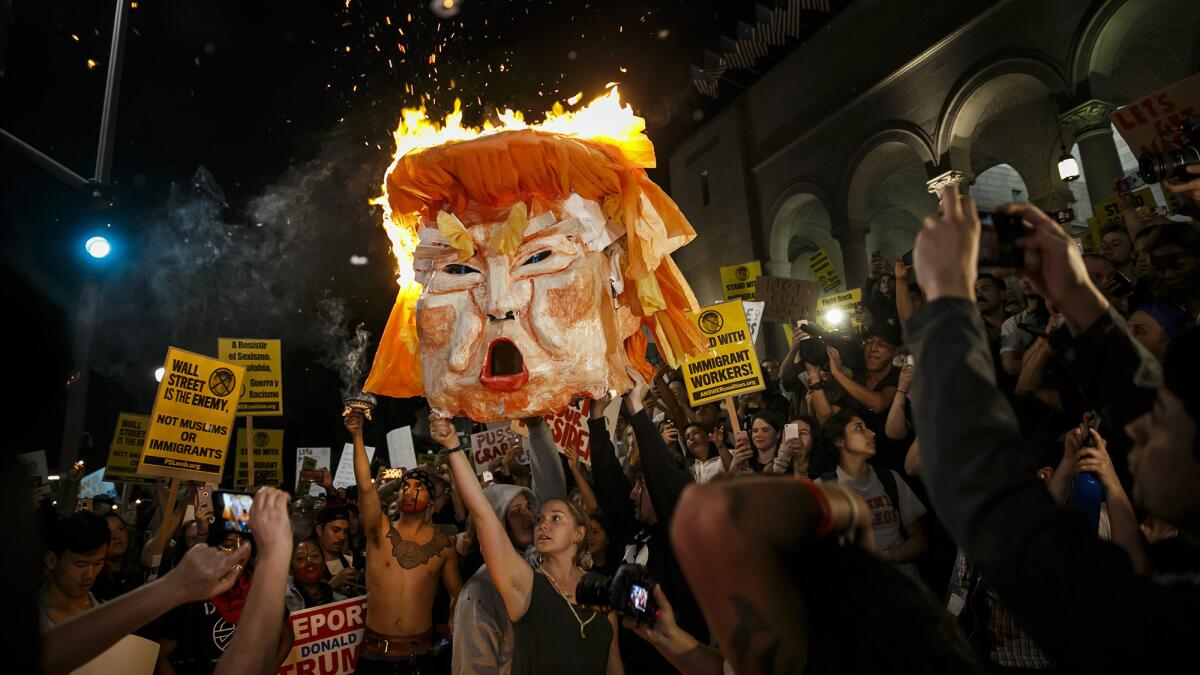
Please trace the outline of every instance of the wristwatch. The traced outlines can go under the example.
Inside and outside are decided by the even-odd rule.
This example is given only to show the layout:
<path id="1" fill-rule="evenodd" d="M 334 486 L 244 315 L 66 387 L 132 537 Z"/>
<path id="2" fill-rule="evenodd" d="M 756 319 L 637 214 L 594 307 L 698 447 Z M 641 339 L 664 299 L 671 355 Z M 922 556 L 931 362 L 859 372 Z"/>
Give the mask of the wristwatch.
<path id="1" fill-rule="evenodd" d="M 826 384 L 824 380 L 814 383 L 810 383 L 808 386 L 809 391 L 822 390 L 826 388 Z"/>

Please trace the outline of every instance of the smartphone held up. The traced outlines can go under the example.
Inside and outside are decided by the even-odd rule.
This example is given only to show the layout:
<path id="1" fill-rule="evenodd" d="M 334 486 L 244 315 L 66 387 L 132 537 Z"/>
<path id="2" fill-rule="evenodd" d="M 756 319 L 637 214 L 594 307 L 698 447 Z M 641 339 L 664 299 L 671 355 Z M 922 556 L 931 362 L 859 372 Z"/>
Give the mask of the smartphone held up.
<path id="1" fill-rule="evenodd" d="M 224 491 L 215 491 L 214 503 L 221 509 L 221 520 L 224 530 L 230 532 L 251 533 L 250 523 L 250 515 L 253 502 L 253 495 L 246 492 Z"/>
<path id="2" fill-rule="evenodd" d="M 981 227 L 978 261 L 978 266 L 982 269 L 1020 269 L 1024 267 L 1024 251 L 1016 245 L 1016 241 L 1025 235 L 1025 227 L 1021 215 L 979 212 Z"/>

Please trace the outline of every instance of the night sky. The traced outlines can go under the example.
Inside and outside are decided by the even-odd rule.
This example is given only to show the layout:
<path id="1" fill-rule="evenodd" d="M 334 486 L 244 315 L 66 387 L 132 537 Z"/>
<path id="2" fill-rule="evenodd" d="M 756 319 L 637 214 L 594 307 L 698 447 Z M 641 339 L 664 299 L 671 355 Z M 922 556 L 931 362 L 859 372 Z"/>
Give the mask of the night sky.
<path id="1" fill-rule="evenodd" d="M 394 298 L 394 263 L 376 211 L 366 203 L 378 193 L 401 108 L 424 104 L 439 119 L 460 98 L 468 123 L 478 123 L 497 108 L 512 107 L 533 118 L 581 91 L 585 103 L 614 82 L 646 123 L 664 166 L 673 147 L 728 101 L 700 97 L 690 82 L 688 66 L 753 11 L 753 2 L 701 1 L 461 0 L 459 15 L 442 19 L 418 1 L 194 2 L 139 0 L 130 14 L 111 189 L 100 200 L 74 190 L 0 145 L 5 295 L 21 397 L 31 400 L 10 435 L 16 452 L 45 448 L 56 465 L 70 358 L 70 323 L 83 277 L 97 278 L 101 300 L 95 336 L 87 429 L 93 435 L 88 467 L 102 466 L 118 410 L 148 413 L 155 386 L 152 374 L 169 344 L 215 355 L 217 336 L 284 339 L 285 417 L 256 419 L 256 428 L 285 428 L 285 447 L 342 445 L 338 376 L 326 365 L 339 339 L 329 326 L 346 332 L 361 322 L 374 336 L 381 332 Z M 0 126 L 81 174 L 93 176 L 114 5 L 94 0 L 0 0 Z M 111 260 L 97 266 L 83 259 L 81 241 L 106 223 L 119 247 Z M 412 421 L 412 405 L 390 401 L 367 436 L 381 446 L 386 430 Z M 213 176 L 198 189 L 191 181 L 201 165 Z M 367 265 L 350 265 L 350 256 L 366 256 Z M 668 187 L 665 169 L 651 175 Z"/>

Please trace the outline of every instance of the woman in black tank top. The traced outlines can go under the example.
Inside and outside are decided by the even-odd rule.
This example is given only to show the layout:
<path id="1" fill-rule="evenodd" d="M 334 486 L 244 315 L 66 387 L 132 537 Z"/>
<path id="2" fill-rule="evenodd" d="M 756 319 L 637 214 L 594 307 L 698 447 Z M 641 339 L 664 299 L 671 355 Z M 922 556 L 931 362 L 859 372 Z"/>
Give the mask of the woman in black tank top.
<path id="1" fill-rule="evenodd" d="M 472 515 L 481 549 L 490 576 L 500 593 L 514 628 L 513 675 L 552 673 L 559 675 L 591 675 L 624 674 L 616 639 L 616 618 L 614 614 L 598 614 L 575 606 L 575 589 L 584 572 L 576 563 L 579 553 L 586 548 L 588 518 L 567 500 L 549 499 L 540 506 L 535 523 L 535 547 L 544 560 L 538 571 L 531 568 L 509 540 L 504 526 L 486 499 L 474 470 L 462 452 L 451 452 L 450 461 L 456 488 Z M 459 439 L 448 420 L 430 415 L 431 436 L 448 449 L 459 450 Z"/>

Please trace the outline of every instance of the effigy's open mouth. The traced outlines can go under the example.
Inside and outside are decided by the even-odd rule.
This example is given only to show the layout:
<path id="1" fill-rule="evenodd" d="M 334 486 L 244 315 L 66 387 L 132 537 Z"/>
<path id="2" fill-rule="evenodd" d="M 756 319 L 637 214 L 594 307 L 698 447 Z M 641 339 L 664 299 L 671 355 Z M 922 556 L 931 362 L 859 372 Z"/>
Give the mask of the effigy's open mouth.
<path id="1" fill-rule="evenodd" d="M 487 388 L 500 391 L 515 391 L 525 384 L 530 378 L 521 352 L 511 340 L 504 338 L 496 338 L 489 344 L 487 356 L 479 380 L 481 384 Z"/>

